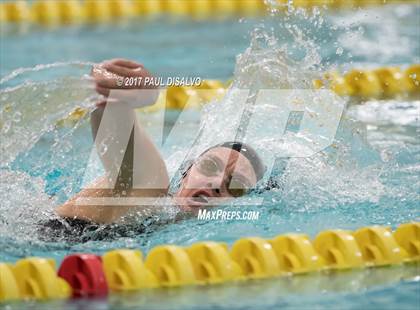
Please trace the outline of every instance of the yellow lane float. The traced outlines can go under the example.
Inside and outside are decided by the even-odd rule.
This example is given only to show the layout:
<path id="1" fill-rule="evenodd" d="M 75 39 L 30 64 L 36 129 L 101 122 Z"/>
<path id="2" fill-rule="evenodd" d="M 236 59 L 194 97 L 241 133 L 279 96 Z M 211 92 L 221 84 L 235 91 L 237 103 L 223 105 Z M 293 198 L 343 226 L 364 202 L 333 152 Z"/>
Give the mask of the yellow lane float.
<path id="1" fill-rule="evenodd" d="M 31 20 L 31 8 L 27 2 L 21 1 L 14 2 L 8 2 L 0 3 L 0 10 L 2 18 L 1 17 L 1 22 L 10 23 L 18 23 L 27 22 Z"/>
<path id="2" fill-rule="evenodd" d="M 280 266 L 273 248 L 271 244 L 266 240 L 261 238 L 254 237 L 252 238 L 246 238 L 236 241 L 233 245 L 231 251 L 231 258 L 239 265 L 243 272 L 244 277 L 249 278 L 265 278 L 277 276 L 281 273 Z"/>
<path id="3" fill-rule="evenodd" d="M 367 264 L 381 266 L 385 265 L 398 264 L 403 262 L 407 255 L 404 249 L 400 248 L 392 234 L 390 228 L 375 226 L 373 227 L 361 228 L 354 233 L 354 236 L 361 250 L 364 260 Z"/>
<path id="4" fill-rule="evenodd" d="M 328 230 L 320 233 L 314 240 L 314 246 L 316 250 L 321 256 L 325 262 L 325 266 L 331 269 L 346 269 L 363 267 L 364 263 L 361 251 L 353 235 L 349 231 L 339 230 Z"/>
<path id="5" fill-rule="evenodd" d="M 148 288 L 157 287 L 157 280 L 150 270 L 147 270 L 142 260 L 142 255 L 140 251 L 126 250 L 114 250 L 106 253 L 103 257 L 103 266 L 108 285 L 110 289 L 118 291 L 136 290 L 144 288 Z"/>
<path id="6" fill-rule="evenodd" d="M 54 299 L 69 298 L 72 292 L 68 282 L 57 276 L 55 268 L 55 260 L 33 257 L 28 258 L 19 260 L 12 268 L 13 273 L 22 299 L 34 299 L 41 300 Z"/>
<path id="7" fill-rule="evenodd" d="M 407 260 L 409 261 L 420 260 L 420 223 L 407 223 L 399 226 L 394 233 L 394 237 L 399 246 L 405 250 L 407 254 Z"/>
<path id="8" fill-rule="evenodd" d="M 299 234 L 289 234 L 276 237 L 270 241 L 278 260 L 280 269 L 283 272 L 298 273 L 304 273 L 319 270 L 325 265 L 322 258 L 315 250 L 307 235 Z"/>
<path id="9" fill-rule="evenodd" d="M 151 250 L 146 259 L 145 266 L 153 273 L 157 280 L 158 286 L 163 287 L 174 287 L 178 286 L 191 285 L 196 283 L 193 266 L 185 249 L 177 246 L 169 245 L 165 246 L 158 246 Z"/>
<path id="10" fill-rule="evenodd" d="M 14 275 L 13 274 L 13 270 L 11 265 L 3 263 L 0 263 L 0 302 L 2 302 L 10 300 L 16 300 L 20 298 L 21 297 L 19 289 Z"/>
<path id="11" fill-rule="evenodd" d="M 211 242 L 203 242 L 201 243 L 197 243 L 186 249 L 188 255 L 192 263 L 195 275 L 198 282 L 205 284 L 209 284 L 220 283 L 237 279 L 239 279 L 242 273 L 241 269 L 237 263 L 230 258 L 227 246 L 219 243 Z"/>

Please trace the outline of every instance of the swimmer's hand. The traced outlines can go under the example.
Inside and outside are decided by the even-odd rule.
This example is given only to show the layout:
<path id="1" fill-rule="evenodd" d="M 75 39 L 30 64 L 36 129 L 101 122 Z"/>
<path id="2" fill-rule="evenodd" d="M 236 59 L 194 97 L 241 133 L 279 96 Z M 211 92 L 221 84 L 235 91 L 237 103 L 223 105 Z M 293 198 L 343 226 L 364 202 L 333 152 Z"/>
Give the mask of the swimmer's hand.
<path id="1" fill-rule="evenodd" d="M 149 71 L 141 64 L 133 61 L 122 59 L 111 59 L 94 66 L 91 73 L 95 83 L 95 91 L 108 99 L 98 102 L 97 105 L 102 106 L 107 102 L 121 102 L 128 103 L 131 107 L 136 108 L 154 104 L 158 96 L 158 91 L 156 86 L 151 83 L 146 82 L 152 78 L 152 76 Z"/>

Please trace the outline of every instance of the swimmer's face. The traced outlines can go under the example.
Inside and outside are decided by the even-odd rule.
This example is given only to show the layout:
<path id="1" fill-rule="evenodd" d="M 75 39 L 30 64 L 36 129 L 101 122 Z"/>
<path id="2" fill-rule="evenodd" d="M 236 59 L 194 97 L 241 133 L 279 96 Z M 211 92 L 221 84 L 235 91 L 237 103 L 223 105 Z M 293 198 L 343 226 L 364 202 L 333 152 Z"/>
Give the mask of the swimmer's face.
<path id="1" fill-rule="evenodd" d="M 174 197 L 179 198 L 181 207 L 187 210 L 191 208 L 208 206 L 211 202 L 211 198 L 224 198 L 229 199 L 243 196 L 250 188 L 254 187 L 257 181 L 257 177 L 250 162 L 245 156 L 238 152 L 224 147 L 218 147 L 209 150 L 198 158 L 191 167 L 183 179 L 180 188 Z"/>

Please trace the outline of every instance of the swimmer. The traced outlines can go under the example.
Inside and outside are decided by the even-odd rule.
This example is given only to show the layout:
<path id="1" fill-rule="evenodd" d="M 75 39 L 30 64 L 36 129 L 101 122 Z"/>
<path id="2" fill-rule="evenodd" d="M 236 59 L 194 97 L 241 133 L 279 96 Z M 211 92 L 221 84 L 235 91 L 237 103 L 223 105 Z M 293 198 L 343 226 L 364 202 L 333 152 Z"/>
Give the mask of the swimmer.
<path id="1" fill-rule="evenodd" d="M 116 181 L 112 183 L 104 176 L 95 181 L 89 188 L 83 190 L 55 210 L 61 218 L 100 224 L 118 223 L 133 210 L 141 212 L 159 209 L 153 206 L 79 205 L 77 199 L 87 197 L 93 198 L 104 197 L 158 197 L 171 196 L 175 204 L 180 201 L 179 207 L 182 214 L 194 214 L 200 208 L 208 207 L 212 198 L 232 199 L 245 195 L 263 176 L 265 168 L 260 158 L 253 148 L 246 144 L 238 142 L 227 142 L 216 145 L 208 149 L 197 158 L 186 166 L 182 173 L 182 178 L 175 193 L 169 193 L 169 176 L 163 158 L 135 116 L 135 111 L 127 108 L 127 121 L 134 118 L 134 127 L 131 134 Z M 133 77 L 142 80 L 153 76 L 140 64 L 132 61 L 121 59 L 114 59 L 103 63 L 92 69 L 92 76 L 98 93 L 107 98 L 112 90 L 120 90 L 129 88 L 144 89 L 149 87 L 139 84 L 130 87 L 120 86 L 119 77 Z M 97 149 L 103 141 L 97 141 L 98 130 L 107 104 L 124 104 L 117 102 L 108 102 L 104 101 L 98 103 L 90 118 L 93 136 Z M 111 148 L 106 152 L 97 152 L 106 172 L 112 171 L 115 163 L 113 159 L 117 156 L 116 151 Z M 141 154 L 140 160 L 136 162 L 137 168 L 133 170 L 133 154 Z M 107 184 L 116 184 L 112 190 L 105 189 Z M 134 179 L 133 173 L 139 173 Z"/>

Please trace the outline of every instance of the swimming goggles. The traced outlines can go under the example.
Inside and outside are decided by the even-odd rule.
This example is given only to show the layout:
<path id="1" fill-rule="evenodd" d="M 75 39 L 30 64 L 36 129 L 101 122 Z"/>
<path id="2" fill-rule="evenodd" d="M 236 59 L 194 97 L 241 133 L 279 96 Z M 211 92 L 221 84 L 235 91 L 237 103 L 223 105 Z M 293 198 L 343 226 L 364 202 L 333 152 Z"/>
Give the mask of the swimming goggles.
<path id="1" fill-rule="evenodd" d="M 239 177 L 231 175 L 225 178 L 223 183 L 224 187 L 228 193 L 232 196 L 236 198 L 245 195 L 248 191 L 250 187 L 248 183 L 243 180 Z M 219 174 L 224 172 L 224 169 L 221 163 L 219 163 L 217 159 L 208 156 L 201 158 L 194 163 L 201 174 L 208 176 L 216 176 Z"/>

